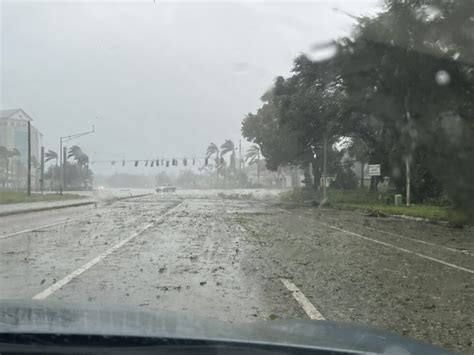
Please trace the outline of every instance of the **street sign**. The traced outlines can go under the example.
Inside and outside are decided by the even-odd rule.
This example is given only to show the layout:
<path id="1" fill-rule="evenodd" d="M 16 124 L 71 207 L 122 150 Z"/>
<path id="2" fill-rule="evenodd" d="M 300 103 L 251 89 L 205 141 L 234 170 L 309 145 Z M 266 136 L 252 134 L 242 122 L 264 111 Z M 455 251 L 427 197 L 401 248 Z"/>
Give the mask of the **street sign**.
<path id="1" fill-rule="evenodd" d="M 372 164 L 370 165 L 369 166 L 369 176 L 379 176 L 381 175 L 381 171 L 380 164 Z"/>

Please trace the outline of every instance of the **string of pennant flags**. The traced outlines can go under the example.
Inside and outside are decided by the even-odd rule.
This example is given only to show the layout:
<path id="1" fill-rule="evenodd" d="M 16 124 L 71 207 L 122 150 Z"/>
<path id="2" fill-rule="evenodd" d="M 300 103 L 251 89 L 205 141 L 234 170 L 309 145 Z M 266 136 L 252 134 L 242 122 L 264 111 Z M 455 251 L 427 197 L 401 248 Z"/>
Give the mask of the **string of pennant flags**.
<path id="1" fill-rule="evenodd" d="M 205 157 L 193 157 L 189 158 L 170 158 L 148 159 L 133 159 L 109 160 L 91 161 L 90 164 L 109 164 L 113 166 L 119 165 L 124 166 L 131 164 L 135 167 L 139 167 L 141 163 L 141 165 L 145 167 L 161 167 L 194 166 L 197 164 L 203 163 L 204 166 L 208 166 L 211 158 Z M 223 157 L 220 156 L 219 163 L 223 165 L 225 161 Z"/>

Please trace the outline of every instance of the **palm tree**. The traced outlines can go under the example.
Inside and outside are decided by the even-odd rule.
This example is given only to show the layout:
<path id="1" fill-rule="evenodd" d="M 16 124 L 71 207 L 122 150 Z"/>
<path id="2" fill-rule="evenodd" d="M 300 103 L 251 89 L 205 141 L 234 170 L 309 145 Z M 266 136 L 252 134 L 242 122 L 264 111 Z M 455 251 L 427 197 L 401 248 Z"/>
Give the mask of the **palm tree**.
<path id="1" fill-rule="evenodd" d="M 87 154 L 83 152 L 81 148 L 79 146 L 73 145 L 69 150 L 69 154 L 68 152 L 67 158 L 74 158 L 78 165 L 82 180 L 85 180 L 85 176 L 86 178 L 88 174 L 88 168 L 89 158 Z M 84 167 L 85 169 L 85 175 L 83 172 Z"/>
<path id="2" fill-rule="evenodd" d="M 47 150 L 49 151 L 45 153 L 45 163 L 49 161 L 53 160 L 57 161 L 55 163 L 56 167 L 58 163 L 58 157 L 57 153 L 51 150 Z"/>
<path id="3" fill-rule="evenodd" d="M 210 158 L 213 155 L 215 155 L 216 167 L 216 187 L 218 182 L 219 168 L 219 150 L 218 146 L 214 143 L 210 143 L 207 149 L 206 154 L 206 158 Z"/>
<path id="4" fill-rule="evenodd" d="M 221 146 L 221 156 L 223 156 L 230 152 L 232 153 L 230 157 L 230 165 L 233 173 L 235 174 L 235 147 L 233 142 L 229 139 L 227 139 Z"/>
<path id="5" fill-rule="evenodd" d="M 45 158 L 44 163 L 46 163 L 52 160 L 55 160 L 55 168 L 54 166 L 51 170 L 51 183 L 50 188 L 52 189 L 53 186 L 55 181 L 55 171 L 57 170 L 58 162 L 58 154 L 55 152 L 51 150 L 47 150 L 49 151 L 45 153 Z"/>
<path id="6" fill-rule="evenodd" d="M 245 161 L 250 165 L 256 164 L 257 166 L 257 184 L 259 184 L 260 174 L 260 153 L 261 155 L 260 147 L 256 144 L 254 144 L 248 149 L 245 157 Z"/>

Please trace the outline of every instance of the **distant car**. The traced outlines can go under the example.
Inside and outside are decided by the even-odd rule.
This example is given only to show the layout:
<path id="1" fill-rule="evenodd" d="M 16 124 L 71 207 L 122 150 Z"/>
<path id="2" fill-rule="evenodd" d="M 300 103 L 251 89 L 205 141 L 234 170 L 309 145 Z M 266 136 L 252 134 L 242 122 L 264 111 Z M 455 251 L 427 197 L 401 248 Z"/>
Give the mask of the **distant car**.
<path id="1" fill-rule="evenodd" d="M 160 186 L 156 188 L 156 192 L 174 192 L 176 191 L 176 187 L 168 184 L 169 185 L 166 185 Z"/>

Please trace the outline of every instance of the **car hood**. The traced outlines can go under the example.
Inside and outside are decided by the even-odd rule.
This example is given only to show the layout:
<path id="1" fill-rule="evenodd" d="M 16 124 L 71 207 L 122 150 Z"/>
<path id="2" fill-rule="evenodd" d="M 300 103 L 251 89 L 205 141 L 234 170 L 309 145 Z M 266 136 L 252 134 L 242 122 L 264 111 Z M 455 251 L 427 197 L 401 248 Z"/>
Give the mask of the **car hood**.
<path id="1" fill-rule="evenodd" d="M 293 320 L 267 321 L 240 324 L 232 324 L 193 316 L 187 313 L 176 313 L 164 311 L 156 312 L 148 312 L 125 306 L 69 304 L 46 301 L 5 301 L 0 301 L 0 333 L 69 334 L 81 335 L 126 336 L 213 340 L 249 343 L 265 343 L 343 350 L 347 351 L 392 354 L 452 354 L 445 350 L 404 337 L 368 327 L 329 321 Z"/>

